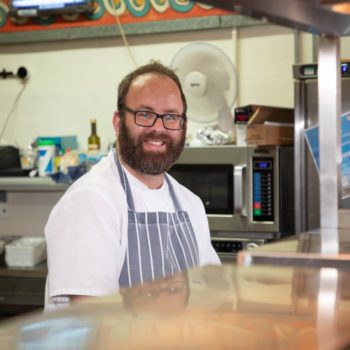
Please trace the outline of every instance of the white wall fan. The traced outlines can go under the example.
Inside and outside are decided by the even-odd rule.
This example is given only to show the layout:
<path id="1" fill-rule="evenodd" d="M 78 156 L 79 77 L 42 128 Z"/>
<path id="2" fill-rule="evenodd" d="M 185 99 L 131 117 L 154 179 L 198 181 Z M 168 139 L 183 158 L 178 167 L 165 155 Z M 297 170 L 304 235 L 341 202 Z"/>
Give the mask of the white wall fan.
<path id="1" fill-rule="evenodd" d="M 217 127 L 220 131 L 227 132 L 233 129 L 233 117 L 230 110 L 236 101 L 238 80 L 236 70 L 231 60 L 226 53 L 219 48 L 211 44 L 199 41 L 188 44 L 177 52 L 172 60 L 170 65 L 176 72 L 182 84 L 188 105 L 188 109 L 187 114 L 189 119 L 199 123 L 207 124 L 217 122 Z"/>

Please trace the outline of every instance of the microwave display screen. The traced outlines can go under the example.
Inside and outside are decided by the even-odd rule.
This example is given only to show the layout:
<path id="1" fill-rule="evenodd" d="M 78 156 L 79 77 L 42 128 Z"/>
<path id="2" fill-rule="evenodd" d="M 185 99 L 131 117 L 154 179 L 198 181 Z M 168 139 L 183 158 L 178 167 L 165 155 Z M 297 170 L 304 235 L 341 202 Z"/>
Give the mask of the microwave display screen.
<path id="1" fill-rule="evenodd" d="M 177 181 L 200 197 L 204 205 L 207 214 L 233 214 L 233 165 L 229 164 L 176 164 L 170 169 L 169 174 L 173 176 Z"/>
<path id="2" fill-rule="evenodd" d="M 254 160 L 254 166 L 253 164 L 254 170 L 262 169 L 260 170 L 268 169 L 272 169 L 272 161 L 264 161 L 260 160 L 258 161 Z"/>

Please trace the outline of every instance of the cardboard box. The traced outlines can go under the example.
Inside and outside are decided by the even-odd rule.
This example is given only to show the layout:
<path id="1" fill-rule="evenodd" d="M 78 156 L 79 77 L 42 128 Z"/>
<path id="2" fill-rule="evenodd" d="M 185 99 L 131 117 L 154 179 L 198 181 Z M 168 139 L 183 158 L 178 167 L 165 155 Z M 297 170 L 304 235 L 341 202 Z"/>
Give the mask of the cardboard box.
<path id="1" fill-rule="evenodd" d="M 259 106 L 251 105 L 253 113 L 248 122 L 247 127 L 247 143 L 251 145 L 263 145 L 267 146 L 274 145 L 293 145 L 294 141 L 294 109 L 268 106 Z"/>

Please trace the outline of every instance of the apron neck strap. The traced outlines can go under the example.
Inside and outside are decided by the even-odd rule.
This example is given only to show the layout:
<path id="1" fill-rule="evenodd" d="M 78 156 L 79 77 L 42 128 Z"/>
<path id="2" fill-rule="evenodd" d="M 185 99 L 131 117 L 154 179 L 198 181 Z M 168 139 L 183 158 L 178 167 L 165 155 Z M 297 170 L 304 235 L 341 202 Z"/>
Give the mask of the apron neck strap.
<path id="1" fill-rule="evenodd" d="M 165 174 L 165 179 L 168 185 L 169 191 L 174 204 L 175 210 L 176 212 L 181 211 L 182 211 L 182 208 L 176 194 L 175 193 L 173 186 L 168 175 L 169 174 Z"/>
<path id="2" fill-rule="evenodd" d="M 113 151 L 115 163 L 117 167 L 119 174 L 122 186 L 125 192 L 127 199 L 128 210 L 131 211 L 135 211 L 135 208 L 133 199 L 129 183 L 124 170 L 121 164 L 115 148 L 114 147 Z"/>
<path id="3" fill-rule="evenodd" d="M 125 172 L 122 166 L 115 148 L 113 150 L 114 158 L 121 181 L 122 186 L 126 194 L 127 198 L 128 210 L 133 211 L 135 211 L 135 208 L 133 199 L 129 183 Z M 165 174 L 165 179 L 168 185 L 170 195 L 172 199 L 174 206 L 176 212 L 181 211 L 182 211 L 182 209 L 179 201 L 176 195 L 172 184 L 167 174 Z"/>

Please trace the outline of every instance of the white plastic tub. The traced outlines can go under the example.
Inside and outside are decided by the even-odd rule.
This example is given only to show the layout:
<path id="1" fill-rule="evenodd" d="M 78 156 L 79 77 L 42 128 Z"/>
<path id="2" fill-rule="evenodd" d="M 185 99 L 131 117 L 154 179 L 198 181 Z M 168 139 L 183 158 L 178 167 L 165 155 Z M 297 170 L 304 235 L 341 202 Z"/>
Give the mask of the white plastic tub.
<path id="1" fill-rule="evenodd" d="M 45 238 L 39 237 L 23 237 L 5 245 L 5 261 L 7 266 L 12 267 L 32 267 L 46 260 L 47 255 Z"/>

